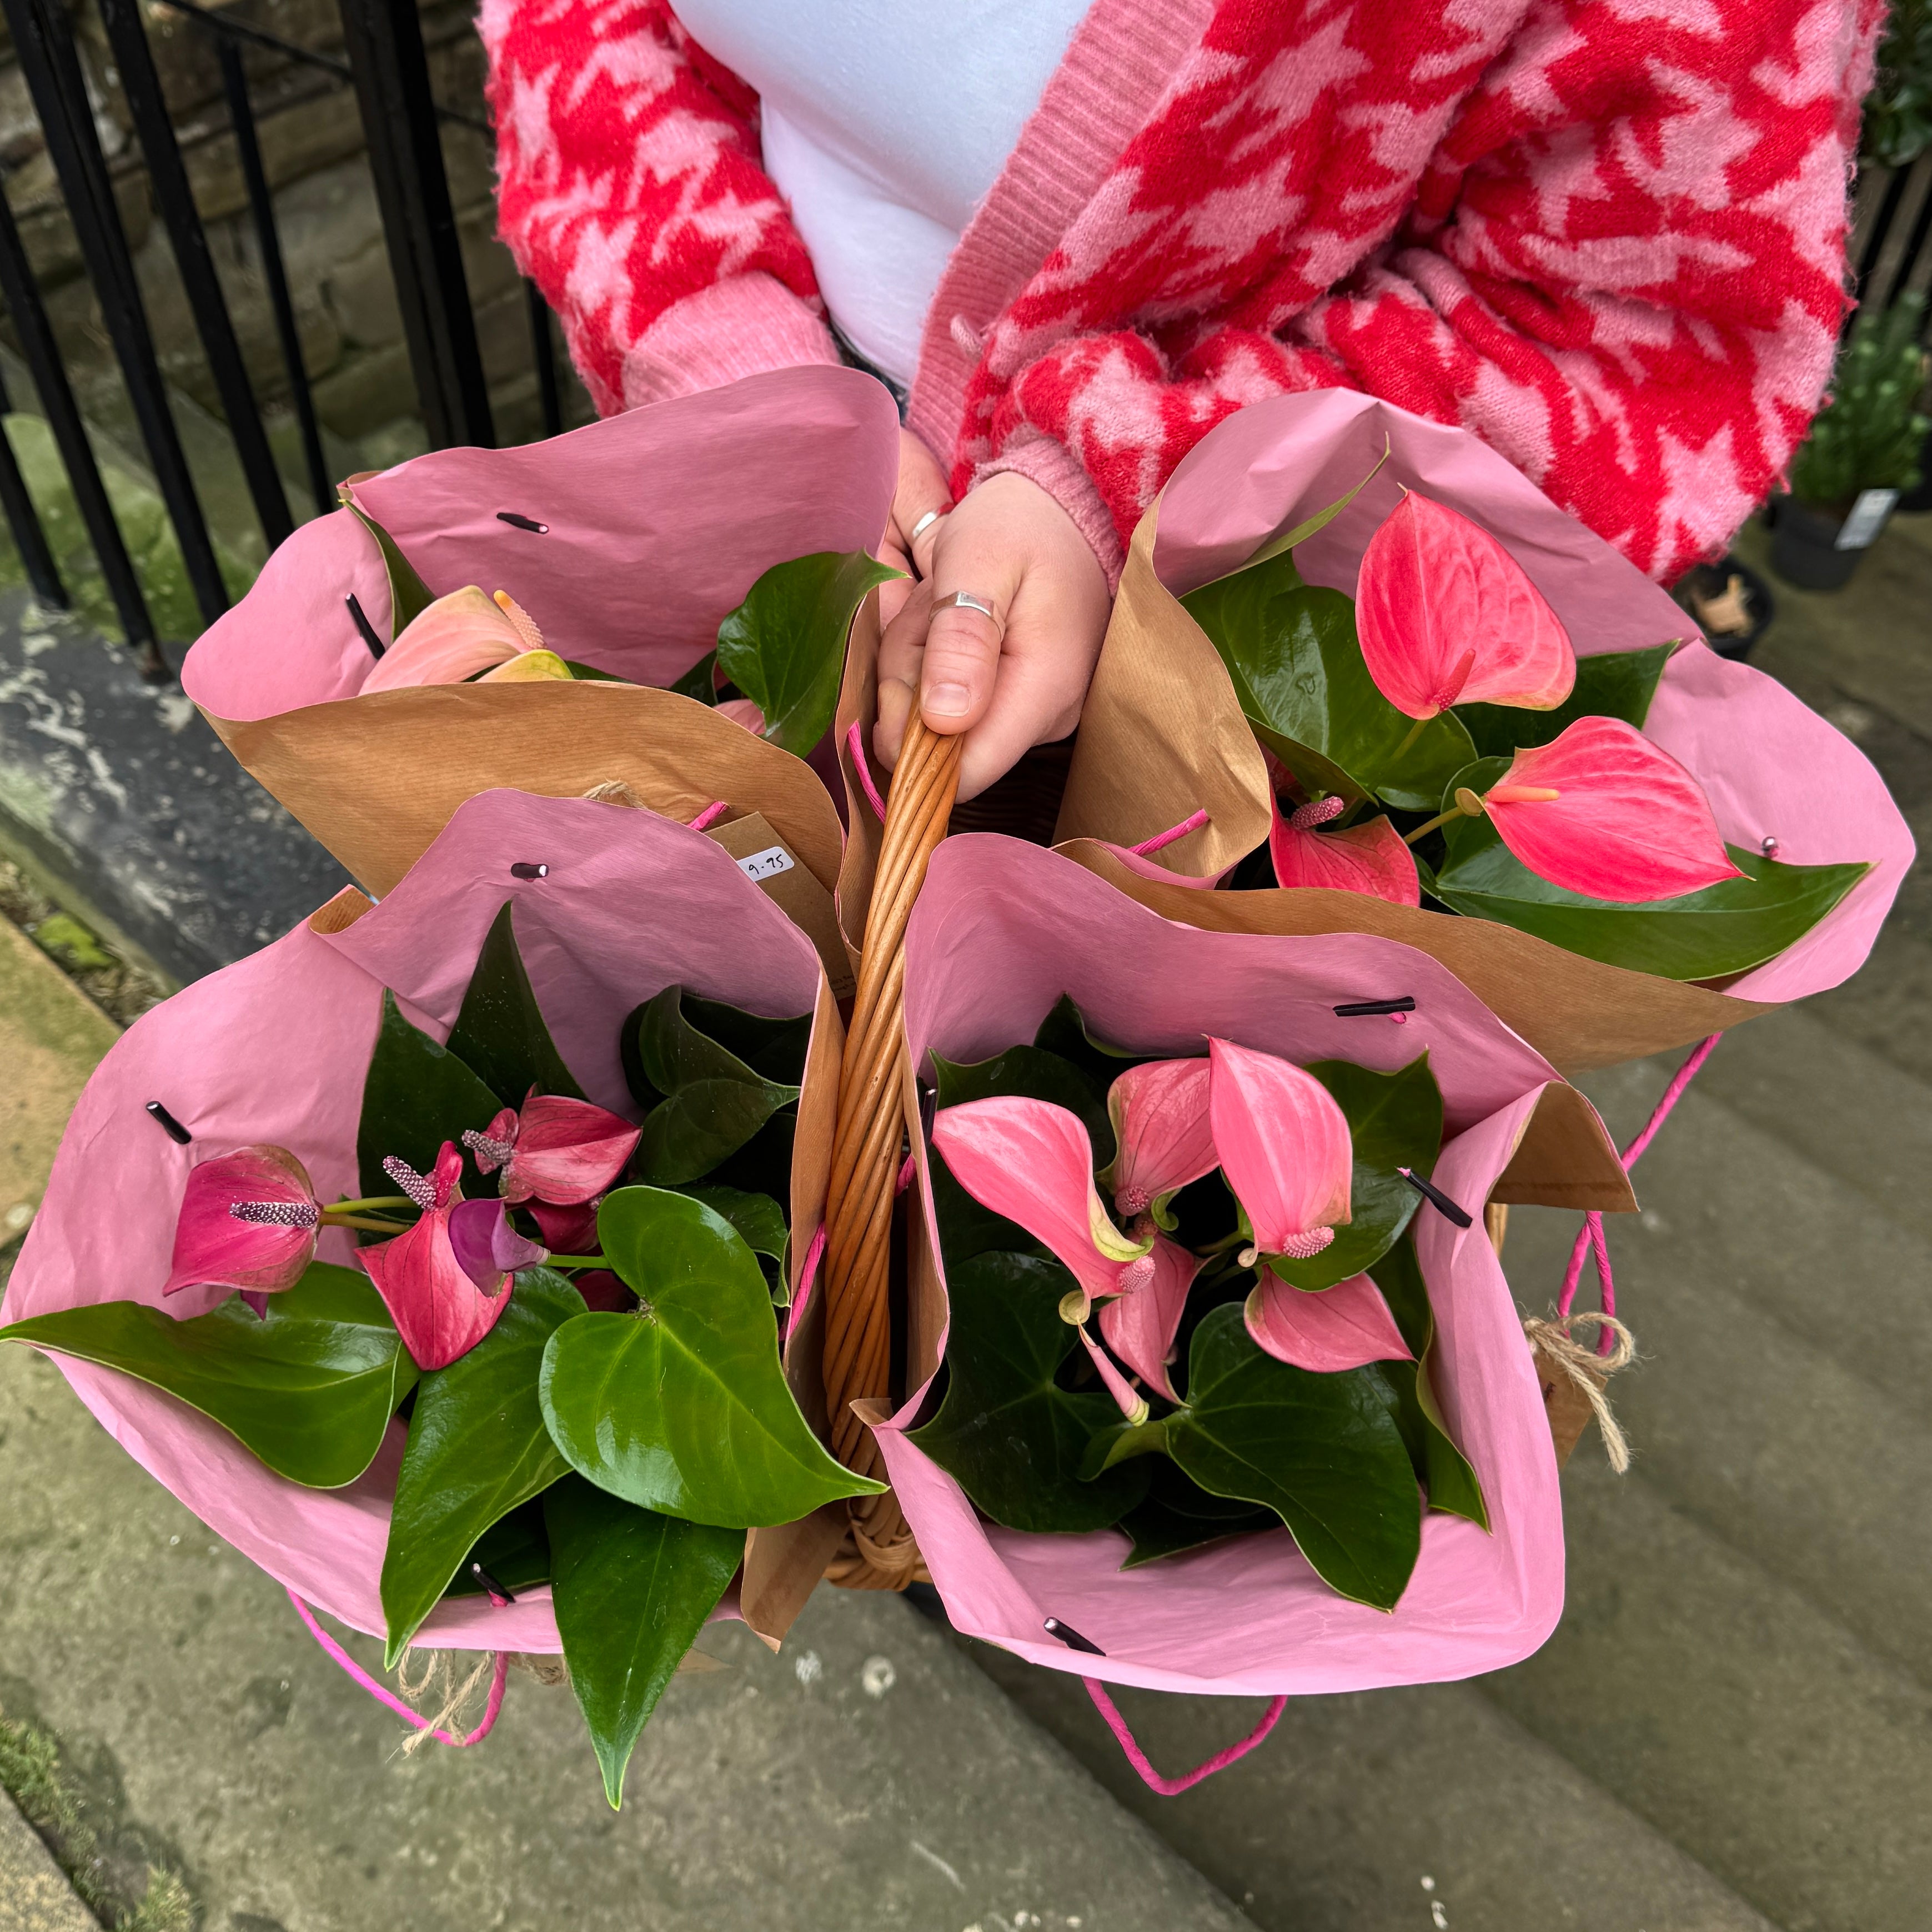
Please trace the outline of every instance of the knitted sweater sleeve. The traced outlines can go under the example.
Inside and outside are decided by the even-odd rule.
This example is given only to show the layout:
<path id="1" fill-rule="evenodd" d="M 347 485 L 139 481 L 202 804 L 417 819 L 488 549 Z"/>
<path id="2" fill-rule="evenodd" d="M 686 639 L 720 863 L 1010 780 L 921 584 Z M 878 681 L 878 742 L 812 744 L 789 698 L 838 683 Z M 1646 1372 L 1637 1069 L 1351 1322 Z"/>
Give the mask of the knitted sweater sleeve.
<path id="1" fill-rule="evenodd" d="M 1078 516 L 1103 504 L 1120 543 L 1178 460 L 1216 422 L 1247 402 L 1282 391 L 1348 386 L 1474 430 L 1651 574 L 1666 582 L 1724 544 L 1782 472 L 1822 396 L 1843 315 L 1847 176 L 1882 6 L 1880 0 L 1718 0 L 1632 9 L 1550 0 L 1460 105 L 1400 225 L 1328 293 L 1297 298 L 1292 267 L 1190 326 L 1104 330 L 1066 336 L 1006 384 L 990 430 L 993 456 L 1040 464 L 1041 442 L 1085 475 L 1058 491 Z"/>
<path id="2" fill-rule="evenodd" d="M 807 254 L 776 187 L 760 166 L 756 95 L 689 40 L 664 0 L 620 0 L 595 7 L 567 0 L 484 0 L 478 24 L 489 62 L 488 95 L 496 130 L 500 235 L 562 320 L 572 356 L 602 413 L 711 386 L 769 368 L 838 360 Z"/>

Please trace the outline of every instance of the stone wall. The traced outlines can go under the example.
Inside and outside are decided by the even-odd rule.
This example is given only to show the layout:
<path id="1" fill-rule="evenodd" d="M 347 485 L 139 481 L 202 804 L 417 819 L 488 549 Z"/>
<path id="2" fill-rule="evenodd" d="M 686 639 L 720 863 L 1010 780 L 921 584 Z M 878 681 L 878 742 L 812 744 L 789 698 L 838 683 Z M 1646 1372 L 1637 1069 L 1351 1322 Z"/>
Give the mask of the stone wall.
<path id="1" fill-rule="evenodd" d="M 248 48 L 244 58 L 310 383 L 333 472 L 388 463 L 424 444 L 353 90 L 338 77 L 268 50 Z M 267 418 L 299 514 L 309 507 L 282 362 L 210 30 L 157 0 L 147 0 L 150 41 L 254 392 Z M 138 459 L 116 368 L 20 70 L 0 34 L 0 168 L 84 410 Z M 500 442 L 518 442 L 540 434 L 527 310 L 512 260 L 494 238 L 491 142 L 479 129 L 444 123 L 442 142 Z M 168 380 L 212 418 L 220 413 L 164 226 L 154 209 L 94 0 L 75 0 L 72 17 L 157 348 Z M 483 56 L 469 1 L 421 0 L 420 14 L 435 92 L 440 102 L 482 122 Z M 301 46 L 342 57 L 342 34 L 334 0 L 240 0 L 223 11 Z M 571 420 L 588 418 L 588 400 L 566 376 Z M 208 514 L 220 523 L 218 480 Z"/>

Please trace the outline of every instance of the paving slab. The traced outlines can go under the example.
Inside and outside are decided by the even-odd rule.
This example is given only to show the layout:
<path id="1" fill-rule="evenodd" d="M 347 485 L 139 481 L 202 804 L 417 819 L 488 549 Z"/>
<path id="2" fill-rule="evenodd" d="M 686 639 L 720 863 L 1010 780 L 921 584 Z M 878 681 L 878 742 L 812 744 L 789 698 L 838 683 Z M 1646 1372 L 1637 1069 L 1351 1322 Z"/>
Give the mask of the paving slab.
<path id="1" fill-rule="evenodd" d="M 99 1922 L 74 1892 L 40 1838 L 4 1792 L 0 1792 L 0 1932 L 100 1932 Z"/>
<path id="2" fill-rule="evenodd" d="M 283 1592 L 150 1481 L 92 1421 L 44 1358 L 8 1346 L 0 1360 L 0 1708 L 37 1718 L 110 1775 L 132 1820 L 176 1858 L 211 1932 L 460 1932 L 566 1925 L 582 1932 L 869 1932 L 902 1927 L 964 1932 L 1234 1932 L 1241 1915 L 1027 1720 L 930 1624 L 896 1597 L 821 1591 L 778 1656 L 736 1625 L 717 1627 L 704 1642 L 727 1668 L 674 1680 L 632 1766 L 623 1811 L 609 1810 L 571 1694 L 514 1676 L 497 1730 L 482 1747 L 399 1756 L 402 1729 L 326 1659 L 298 1625 Z"/>

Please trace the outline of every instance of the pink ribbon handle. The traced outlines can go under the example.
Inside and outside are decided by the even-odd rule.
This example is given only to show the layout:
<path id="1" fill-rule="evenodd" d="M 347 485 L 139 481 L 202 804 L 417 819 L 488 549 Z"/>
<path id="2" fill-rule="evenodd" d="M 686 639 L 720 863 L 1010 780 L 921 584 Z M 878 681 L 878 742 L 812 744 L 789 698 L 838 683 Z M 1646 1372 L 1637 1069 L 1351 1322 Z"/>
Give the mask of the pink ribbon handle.
<path id="1" fill-rule="evenodd" d="M 1156 1771 L 1104 1686 L 1097 1679 L 1082 1679 L 1094 1703 L 1113 1733 L 1131 1765 L 1150 1789 L 1161 1796 L 1177 1796 L 1247 1755 L 1268 1737 L 1285 1712 L 1288 1700 L 1286 1694 L 1276 1696 L 1254 1730 L 1246 1737 L 1224 1748 L 1191 1771 L 1171 1778 Z"/>

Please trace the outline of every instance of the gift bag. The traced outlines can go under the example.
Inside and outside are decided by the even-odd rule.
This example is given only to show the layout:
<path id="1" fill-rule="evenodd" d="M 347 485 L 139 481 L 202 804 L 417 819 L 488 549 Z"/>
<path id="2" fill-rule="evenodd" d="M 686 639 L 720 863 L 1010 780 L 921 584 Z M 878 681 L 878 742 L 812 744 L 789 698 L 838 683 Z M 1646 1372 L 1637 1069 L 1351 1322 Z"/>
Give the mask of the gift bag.
<path id="1" fill-rule="evenodd" d="M 607 789 L 674 819 L 760 818 L 771 850 L 829 896 L 837 884 L 842 836 L 831 800 L 805 762 L 709 703 L 669 690 L 718 644 L 720 626 L 772 567 L 807 557 L 855 557 L 875 546 L 886 520 L 896 473 L 896 415 L 884 387 L 854 370 L 817 368 L 776 372 L 626 414 L 523 448 L 436 451 L 346 485 L 344 507 L 304 526 L 277 550 L 248 596 L 205 634 L 184 661 L 182 682 L 232 752 L 372 893 L 386 893 L 466 797 L 496 786 L 571 797 Z M 500 590 L 539 631 L 551 675 L 363 689 L 396 637 L 395 586 L 415 602 L 478 586 L 480 623 L 508 625 L 487 596 Z M 811 693 L 788 689 L 772 700 L 810 704 Z M 835 662 L 824 697 L 826 715 L 839 674 Z M 689 686 L 710 698 L 708 673 Z"/>
<path id="2" fill-rule="evenodd" d="M 1846 979 L 1864 960 L 1913 857 L 1910 832 L 1870 763 L 1843 735 L 1767 675 L 1718 657 L 1694 637 L 1664 662 L 1640 727 L 1700 784 L 1726 844 L 1787 866 L 1864 866 L 1864 873 L 1822 918 L 1773 956 L 1702 982 L 1610 963 L 1488 916 L 1447 916 L 1360 892 L 1317 888 L 1196 894 L 1173 889 L 1215 881 L 1270 837 L 1274 802 L 1268 765 L 1216 647 L 1179 600 L 1246 564 L 1268 540 L 1341 508 L 1292 549 L 1301 581 L 1353 595 L 1369 539 L 1412 490 L 1469 519 L 1513 557 L 1567 632 L 1580 665 L 1604 654 L 1642 652 L 1686 636 L 1686 619 L 1667 594 L 1474 437 L 1364 395 L 1332 391 L 1271 398 L 1243 410 L 1213 430 L 1183 461 L 1135 534 L 1108 637 L 1084 711 L 1056 834 L 1072 856 L 1168 916 L 1222 930 L 1276 933 L 1371 932 L 1429 952 L 1567 1075 L 1678 1046 Z"/>
<path id="3" fill-rule="evenodd" d="M 328 1207 L 370 1192 L 370 1094 L 378 1077 L 407 1157 L 382 1166 L 421 1208 L 441 1212 L 460 1157 L 461 1203 L 448 1222 L 497 1188 L 538 1214 L 542 1246 L 496 1222 L 494 1305 L 470 1293 L 448 1319 L 507 1324 L 556 1319 L 555 1305 L 652 1313 L 610 1270 L 585 1273 L 584 1243 L 613 1242 L 609 1205 L 655 1147 L 650 1186 L 630 1189 L 680 1215 L 678 1240 L 727 1240 L 762 1302 L 743 1328 L 742 1359 L 766 1417 L 795 1401 L 788 1468 L 817 1486 L 798 1520 L 724 1533 L 721 1606 L 776 1642 L 808 1593 L 842 1529 L 849 1482 L 806 1430 L 826 1426 L 813 1298 L 841 1036 L 838 1016 L 812 946 L 715 841 L 646 810 L 494 790 L 468 800 L 380 904 L 350 889 L 264 950 L 191 985 L 136 1022 L 102 1062 L 77 1106 L 4 1302 L 9 1337 L 43 1347 L 88 1408 L 134 1459 L 211 1528 L 301 1599 L 361 1632 L 386 1631 L 385 1552 L 410 1432 L 391 1412 L 449 1352 L 442 1316 L 386 1318 L 403 1263 L 351 1243 L 376 1224 Z M 224 1286 L 166 1287 L 184 1274 L 176 1226 L 194 1177 L 234 1152 L 270 1149 L 299 1164 L 253 1178 L 272 1198 L 230 1210 L 244 1234 L 310 1240 L 316 1264 L 287 1289 L 326 1298 L 338 1318 L 315 1362 L 354 1398 L 353 1422 L 324 1439 L 276 1410 L 278 1376 L 301 1394 L 302 1361 L 262 1362 L 258 1341 L 287 1303 L 264 1292 L 260 1325 Z M 530 1581 L 529 1551 L 494 1517 L 480 1582 L 460 1572 L 409 1635 L 430 1648 L 556 1653 L 562 1644 L 547 1570 Z M 722 1147 L 764 1147 L 766 1172 L 789 1174 L 788 1200 L 758 1202 L 742 1187 L 686 1185 Z M 580 1447 L 561 1461 L 539 1436 L 528 1451 L 554 1479 L 584 1471 L 584 1497 L 638 1496 Z M 199 1368 L 152 1370 L 171 1335 L 153 1310 L 184 1324 L 211 1318 Z M 134 1304 L 106 1341 L 58 1327 L 68 1311 Z M 643 1013 L 661 1021 L 660 1046 L 642 1048 L 654 1104 L 642 1107 L 634 1044 Z M 783 1088 L 763 1054 L 782 1048 L 803 1070 Z M 236 1391 L 238 1364 L 262 1381 L 256 1407 Z M 475 1126 L 436 1156 L 436 1140 L 475 1114 Z M 782 1385 L 774 1346 L 773 1319 L 784 1324 Z M 697 1419 L 710 1436 L 726 1426 L 723 1410 Z M 578 1100 L 522 1102 L 525 1087 Z M 694 1160 L 677 1136 L 710 1136 Z"/>
<path id="4" fill-rule="evenodd" d="M 905 940 L 905 1033 L 910 1066 L 925 1088 L 925 1125 L 913 1137 L 927 1228 L 988 1212 L 933 1158 L 947 1139 L 948 1108 L 1039 1089 L 1074 1097 L 1058 1055 L 1098 1070 L 1124 1054 L 1172 1056 L 1171 1066 L 1207 1049 L 1315 1067 L 1347 1099 L 1354 1123 L 1357 1220 L 1387 1212 L 1362 1177 L 1397 1108 L 1423 1088 L 1440 1091 L 1420 1131 L 1430 1152 L 1408 1156 L 1427 1188 L 1417 1190 L 1396 1240 L 1412 1244 L 1433 1335 L 1425 1354 L 1440 1427 L 1473 1471 L 1480 1504 L 1447 1508 L 1450 1486 L 1420 1522 L 1420 1552 L 1393 1607 L 1348 1600 L 1311 1567 L 1293 1533 L 1244 1526 L 1123 1569 L 1124 1558 L 1146 1553 L 1114 1527 L 1057 1534 L 998 1526 L 941 1464 L 934 1429 L 979 1456 L 988 1438 L 1025 1432 L 968 1418 L 948 1431 L 947 1407 L 966 1371 L 948 1362 L 963 1313 L 949 1286 L 950 1258 L 924 1232 L 914 1238 L 904 1396 L 873 1408 L 878 1444 L 913 1534 L 955 1627 L 1046 1665 L 1089 1678 L 1214 1694 L 1312 1693 L 1446 1679 L 1516 1661 L 1544 1640 L 1561 1610 L 1562 1525 L 1550 1424 L 1525 1336 L 1482 1221 L 1484 1205 L 1520 1200 L 1597 1209 L 1629 1209 L 1628 1184 L 1592 1108 L 1449 971 L 1420 950 L 1366 934 L 1286 937 L 1206 933 L 1160 919 L 1056 854 L 992 836 L 949 841 L 933 858 Z M 1076 1420 L 1064 1404 L 1053 1425 L 1063 1435 L 1016 1475 L 1018 1489 L 1064 1486 L 1077 1456 L 1063 1439 L 1108 1406 L 1096 1392 Z M 1127 1158 L 1133 1102 L 1116 1086 L 1091 1132 L 1110 1117 Z M 1037 1158 L 1016 1165 L 1022 1192 L 1051 1193 L 1048 1164 Z M 1107 1328 L 1110 1351 L 1155 1376 L 1127 1330 Z M 982 1298 L 1006 1292 L 989 1286 L 981 1263 L 950 1274 Z M 1039 1253 L 1014 1263 L 1037 1275 Z"/>

